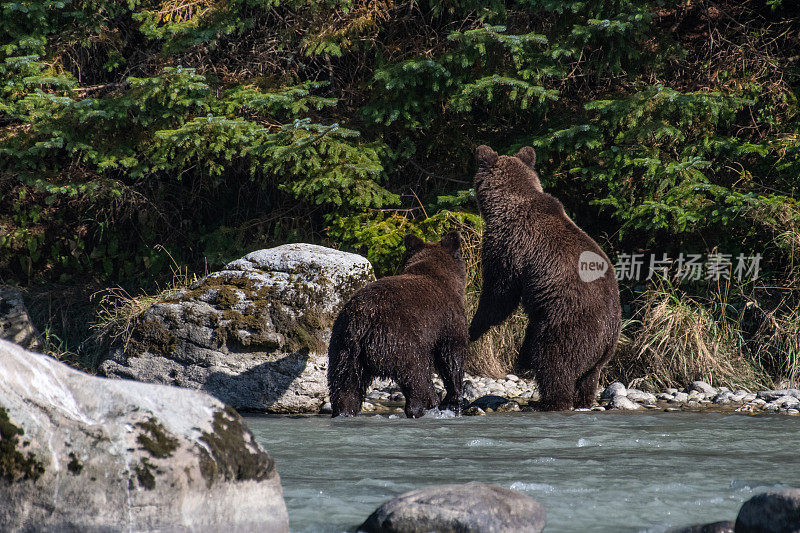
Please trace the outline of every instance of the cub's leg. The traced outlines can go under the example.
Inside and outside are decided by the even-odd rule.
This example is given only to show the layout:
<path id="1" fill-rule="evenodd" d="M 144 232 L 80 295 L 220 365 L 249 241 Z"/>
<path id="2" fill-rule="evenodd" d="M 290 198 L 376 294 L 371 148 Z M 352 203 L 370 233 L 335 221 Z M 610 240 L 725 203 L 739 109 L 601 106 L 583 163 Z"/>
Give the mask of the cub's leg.
<path id="1" fill-rule="evenodd" d="M 448 409 L 459 415 L 461 411 L 461 406 L 463 395 L 464 362 L 468 351 L 468 341 L 465 330 L 455 337 L 446 339 L 442 343 L 437 349 L 434 356 L 434 361 L 436 369 L 444 383 L 446 394 L 440 405 L 440 409 Z"/>

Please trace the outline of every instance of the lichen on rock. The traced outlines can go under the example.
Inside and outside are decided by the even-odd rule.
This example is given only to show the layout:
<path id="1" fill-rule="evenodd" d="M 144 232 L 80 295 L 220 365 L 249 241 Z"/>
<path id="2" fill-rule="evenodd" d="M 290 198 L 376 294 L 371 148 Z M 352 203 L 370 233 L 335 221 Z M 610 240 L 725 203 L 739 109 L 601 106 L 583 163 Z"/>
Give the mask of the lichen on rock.
<path id="1" fill-rule="evenodd" d="M 214 412 L 213 427 L 212 432 L 204 432 L 201 438 L 206 447 L 202 449 L 200 464 L 200 471 L 210 488 L 217 479 L 223 479 L 228 481 L 261 480 L 269 478 L 274 470 L 274 462 L 271 457 L 253 445 L 254 441 L 252 435 L 244 425 L 240 416 L 234 409 L 226 406 L 225 410 Z"/>
<path id="2" fill-rule="evenodd" d="M 154 457 L 159 458 L 163 458 L 170 457 L 178 447 L 178 440 L 170 435 L 164 426 L 155 419 L 151 417 L 146 421 L 137 423 L 136 426 L 143 430 L 137 437 L 137 441 L 141 447 Z"/>

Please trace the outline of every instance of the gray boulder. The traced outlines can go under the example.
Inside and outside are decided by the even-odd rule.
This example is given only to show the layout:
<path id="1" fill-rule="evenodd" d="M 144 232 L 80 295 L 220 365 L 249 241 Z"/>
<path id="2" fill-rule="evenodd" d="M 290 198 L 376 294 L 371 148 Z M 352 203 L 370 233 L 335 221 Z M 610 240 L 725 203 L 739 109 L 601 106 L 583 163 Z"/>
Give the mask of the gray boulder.
<path id="1" fill-rule="evenodd" d="M 0 531 L 253 531 L 288 532 L 288 519 L 280 482 L 273 460 L 257 443 L 236 412 L 207 394 L 163 386 L 100 378 L 83 374 L 49 357 L 26 351 L 14 344 L 0 340 Z"/>
<path id="2" fill-rule="evenodd" d="M 14 287 L 6 286 L 0 286 L 0 339 L 5 339 L 32 350 L 42 350 L 42 345 L 38 332 L 32 323 L 20 291 Z"/>
<path id="3" fill-rule="evenodd" d="M 623 410 L 636 410 L 642 408 L 639 404 L 629 399 L 626 396 L 618 395 L 613 397 L 609 406 L 610 409 Z"/>
<path id="4" fill-rule="evenodd" d="M 655 403 L 657 399 L 655 395 L 651 393 L 646 392 L 635 389 L 628 389 L 627 392 L 626 397 L 630 400 L 641 403 L 651 404 Z"/>
<path id="5" fill-rule="evenodd" d="M 239 410 L 279 413 L 318 413 L 327 396 L 327 348 L 332 324 L 340 308 L 354 292 L 374 279 L 373 266 L 361 256 L 310 244 L 291 244 L 251 253 L 202 279 L 192 287 L 150 307 L 138 320 L 127 345 L 115 348 L 100 369 L 108 376 L 172 385 L 206 391 Z"/>
<path id="6" fill-rule="evenodd" d="M 787 490 L 767 492 L 753 497 L 744 503 L 740 509 L 735 526 L 735 533 L 800 533 L 800 488 L 787 489 Z"/>
<path id="7" fill-rule="evenodd" d="M 703 381 L 694 381 L 686 388 L 686 393 L 694 391 L 704 394 L 711 397 L 715 396 L 719 391 L 715 388 L 709 384 Z"/>
<path id="8" fill-rule="evenodd" d="M 611 399 L 618 395 L 625 396 L 627 393 L 626 387 L 622 383 L 618 382 L 613 382 L 605 388 L 601 395 L 601 399 Z"/>
<path id="9" fill-rule="evenodd" d="M 359 530 L 371 533 L 426 533 L 432 531 L 440 533 L 540 533 L 546 524 L 545 509 L 539 502 L 518 492 L 495 485 L 479 483 L 468 483 L 430 487 L 405 493 L 383 504 L 360 526 Z"/>

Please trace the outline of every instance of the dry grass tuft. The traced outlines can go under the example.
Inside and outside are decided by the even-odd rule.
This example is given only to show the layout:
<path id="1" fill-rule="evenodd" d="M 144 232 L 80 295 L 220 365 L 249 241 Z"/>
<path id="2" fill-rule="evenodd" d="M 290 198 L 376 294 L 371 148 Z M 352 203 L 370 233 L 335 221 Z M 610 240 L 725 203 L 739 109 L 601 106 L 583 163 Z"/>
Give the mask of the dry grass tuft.
<path id="1" fill-rule="evenodd" d="M 172 278 L 166 287 L 152 294 L 131 295 L 126 289 L 119 287 L 105 289 L 94 294 L 92 298 L 99 298 L 98 307 L 96 318 L 90 327 L 94 331 L 93 340 L 100 345 L 107 345 L 114 344 L 126 347 L 138 319 L 144 312 L 157 302 L 162 301 L 171 297 L 181 290 L 187 288 L 199 279 L 195 274 L 190 274 L 186 267 L 173 267 L 172 272 Z"/>
<path id="2" fill-rule="evenodd" d="M 796 304 L 787 309 L 785 305 L 780 305 L 775 309 L 766 312 L 752 298 L 747 305 L 757 311 L 761 319 L 761 325 L 749 343 L 753 356 L 770 375 L 775 377 L 774 382 L 779 388 L 800 386 L 800 305 Z"/>
<path id="3" fill-rule="evenodd" d="M 771 382 L 769 378 L 758 363 L 746 355 L 738 323 L 723 316 L 715 316 L 713 310 L 722 308 L 719 300 L 706 305 L 678 292 L 674 287 L 664 282 L 641 295 L 641 306 L 634 319 L 626 322 L 622 339 L 616 355 L 606 371 L 606 380 L 615 379 L 654 390 L 662 390 L 667 387 L 682 387 L 695 380 L 702 380 L 716 386 L 723 385 L 733 388 L 755 389 Z"/>

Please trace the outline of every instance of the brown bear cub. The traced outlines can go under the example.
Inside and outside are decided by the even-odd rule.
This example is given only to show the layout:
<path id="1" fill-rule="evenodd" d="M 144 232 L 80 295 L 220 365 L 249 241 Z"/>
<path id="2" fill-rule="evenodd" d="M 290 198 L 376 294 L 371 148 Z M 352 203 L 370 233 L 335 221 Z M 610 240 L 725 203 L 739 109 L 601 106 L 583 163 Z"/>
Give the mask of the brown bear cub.
<path id="1" fill-rule="evenodd" d="M 474 181 L 478 205 L 486 224 L 482 244 L 483 286 L 478 307 L 469 329 L 470 341 L 476 340 L 492 326 L 503 322 L 521 303 L 530 320 L 518 358 L 521 368 L 533 370 L 539 385 L 542 410 L 561 410 L 590 407 L 594 403 L 600 371 L 614 353 L 621 326 L 621 312 L 617 280 L 608 258 L 594 240 L 581 230 L 566 214 L 562 204 L 554 197 L 544 192 L 534 167 L 536 155 L 532 147 L 524 147 L 514 156 L 500 156 L 487 146 L 479 146 L 476 153 L 478 168 Z"/>
<path id="2" fill-rule="evenodd" d="M 464 362 L 469 345 L 464 302 L 466 270 L 460 249 L 460 233 L 451 231 L 438 243 L 425 243 L 417 237 L 409 235 L 405 239 L 406 257 L 402 275 L 385 277 L 362 288 L 344 305 L 333 326 L 329 350 L 328 382 L 333 416 L 354 416 L 359 413 L 368 387 L 375 377 L 390 378 L 396 381 L 406 398 L 405 413 L 409 418 L 422 416 L 426 409 L 438 407 L 460 413 L 463 388 Z M 440 402 L 431 378 L 434 368 L 442 379 L 446 390 L 446 397 Z"/>

